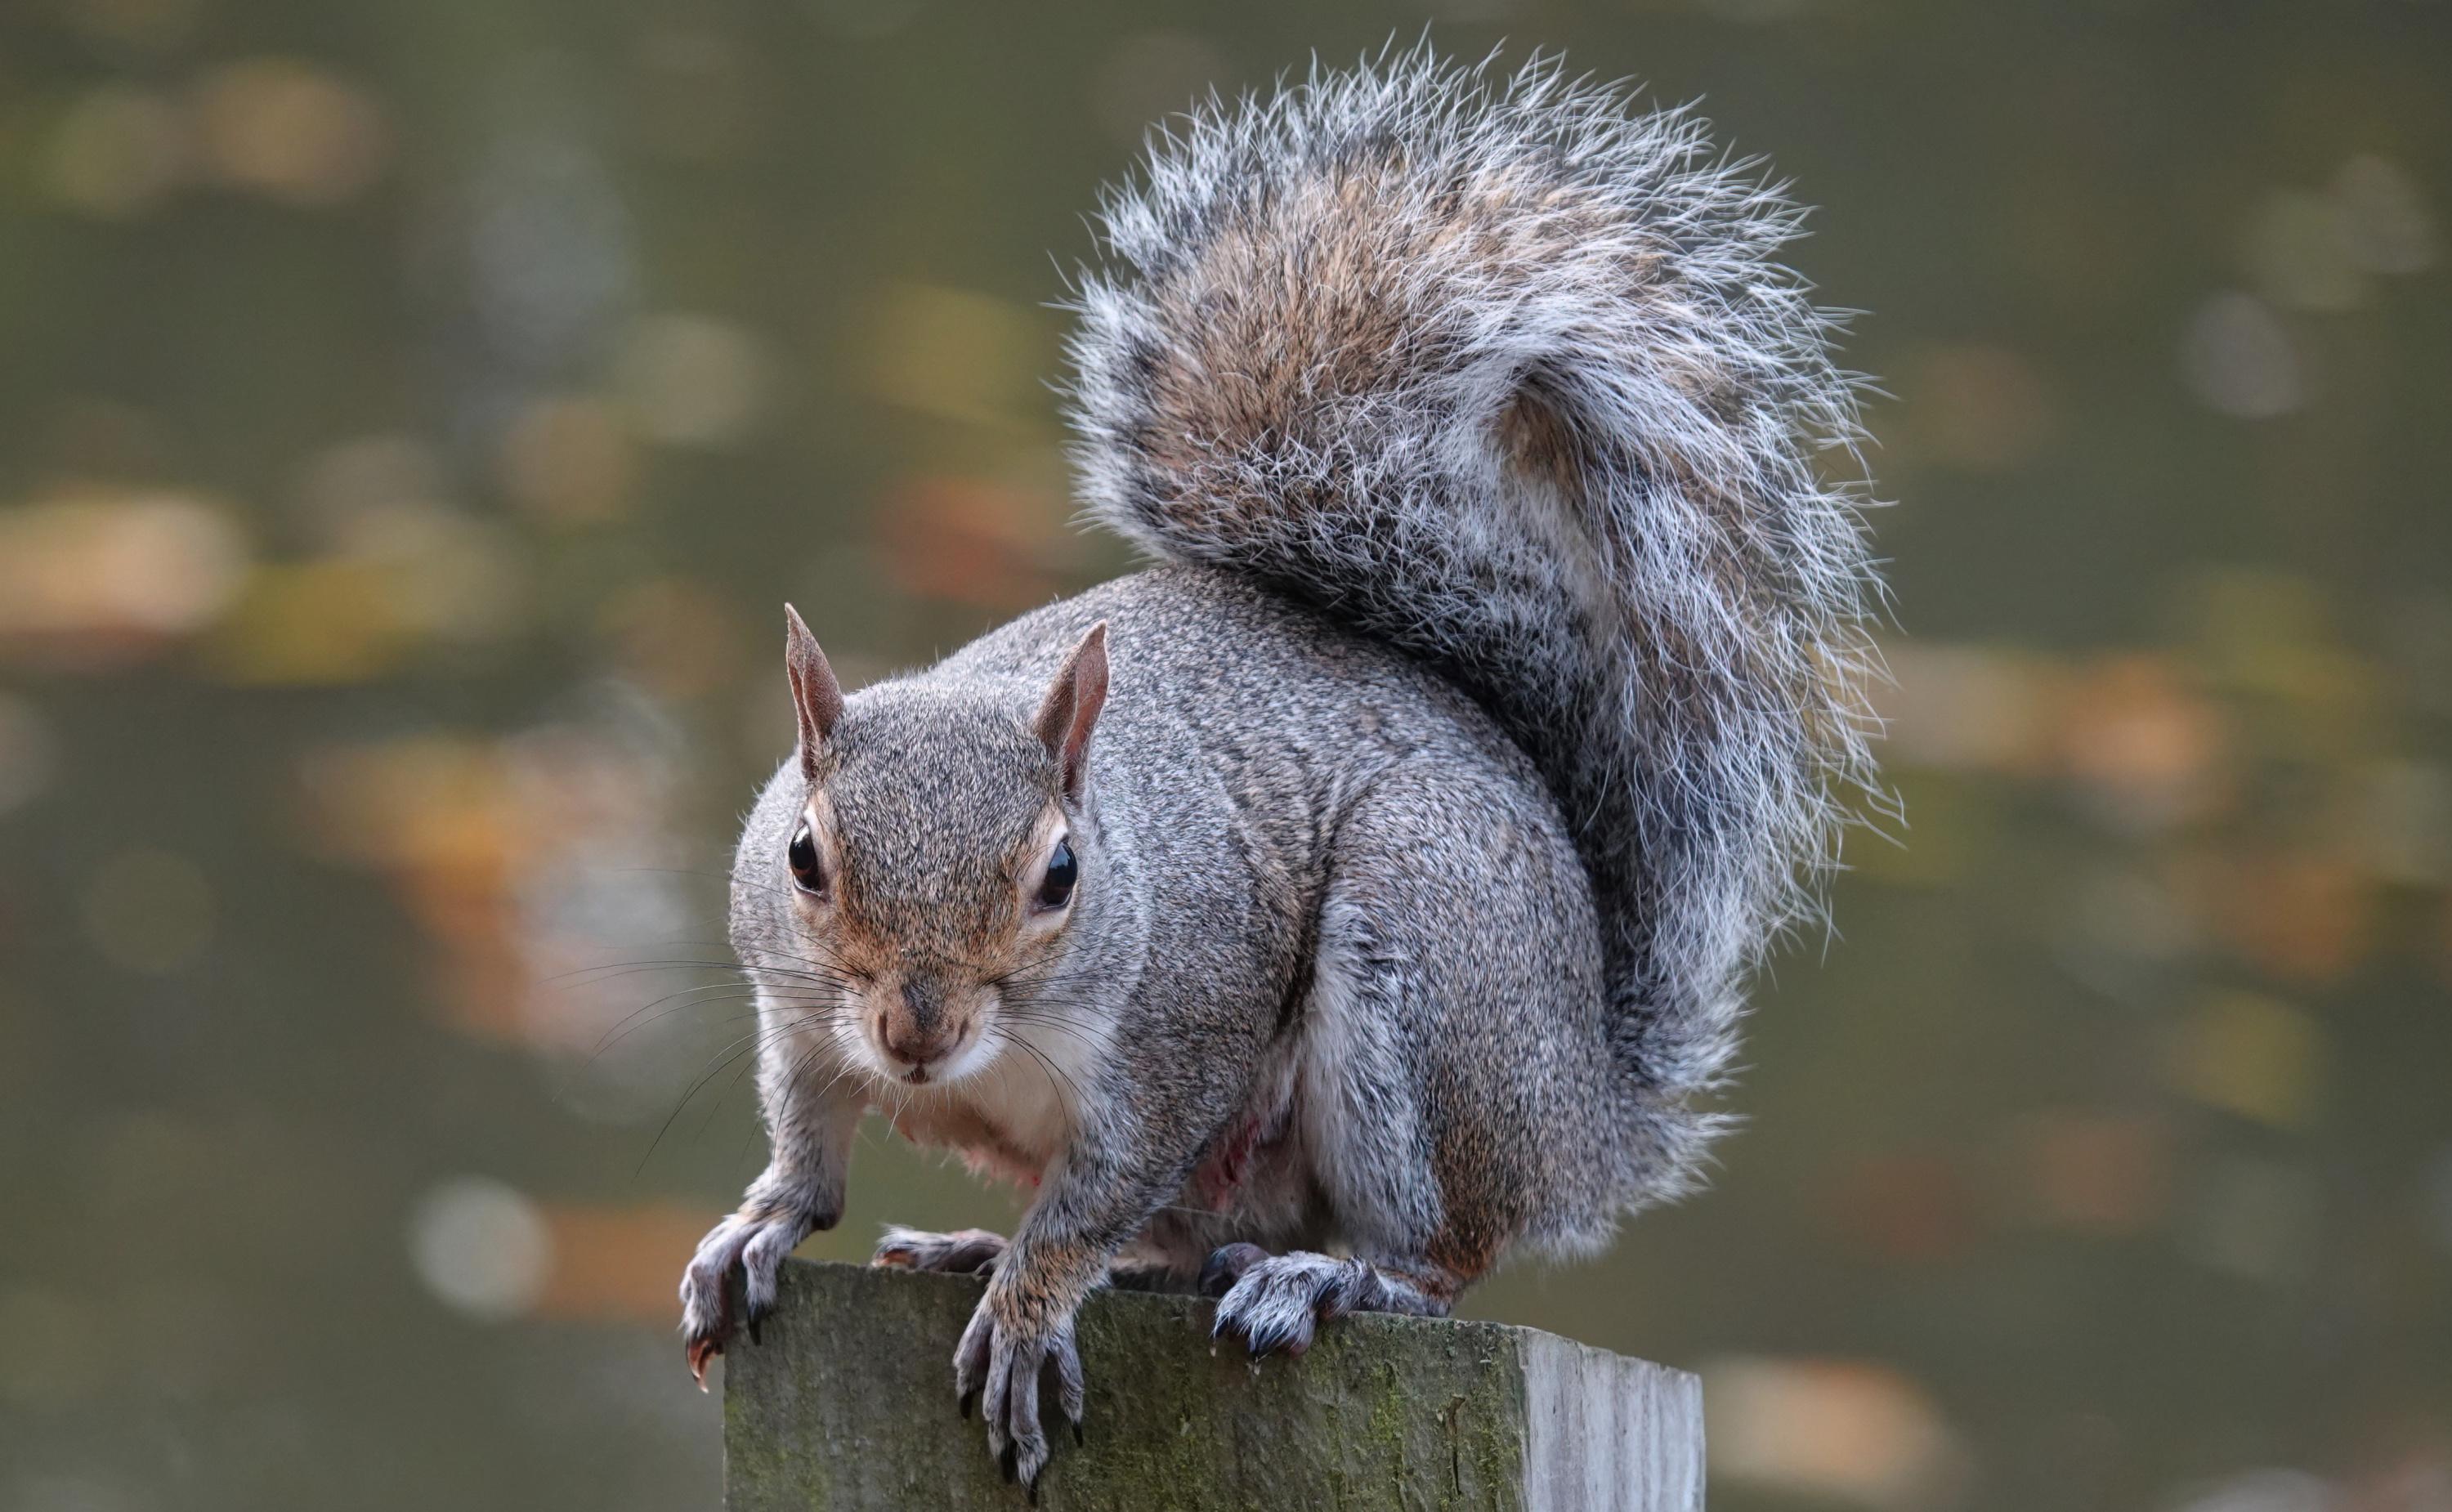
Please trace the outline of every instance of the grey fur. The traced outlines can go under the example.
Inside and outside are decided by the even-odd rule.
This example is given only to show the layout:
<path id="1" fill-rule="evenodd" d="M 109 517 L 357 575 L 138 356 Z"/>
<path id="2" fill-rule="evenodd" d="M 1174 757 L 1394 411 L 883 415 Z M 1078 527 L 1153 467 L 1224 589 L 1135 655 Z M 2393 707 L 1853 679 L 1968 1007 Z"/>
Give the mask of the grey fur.
<path id="1" fill-rule="evenodd" d="M 1078 1423 L 1074 1308 L 1098 1284 L 1225 1278 L 1218 1325 L 1259 1348 L 1300 1346 L 1315 1322 L 1358 1306 L 1434 1312 L 1519 1245 L 1574 1252 L 1603 1244 L 1621 1214 L 1685 1188 L 1714 1122 L 1691 1102 L 1725 1071 L 1744 972 L 1832 859 L 1840 786 L 1867 774 L 1856 686 L 1868 568 L 1854 513 L 1806 455 L 1853 423 L 1822 318 L 1770 257 L 1795 227 L 1787 201 L 1708 161 L 1698 126 L 1680 114 L 1637 116 L 1543 65 L 1499 86 L 1417 52 L 1199 118 L 1159 147 L 1146 182 L 1107 207 L 1117 270 L 1084 285 L 1075 399 L 1091 507 L 1171 563 L 1023 617 L 931 668 L 823 705 L 822 656 L 793 641 L 805 739 L 751 813 L 733 874 L 732 936 L 762 997 L 761 1090 L 774 1153 L 742 1210 L 710 1234 L 682 1288 L 694 1365 L 728 1340 L 723 1278 L 742 1270 L 754 1316 L 788 1243 L 839 1216 L 850 1132 L 863 1108 L 1038 1190 L 1015 1236 L 888 1234 L 888 1262 L 994 1267 L 956 1370 L 1017 1476 L 1034 1479 L 1048 1453 L 1035 1385 L 1049 1362 Z M 804 819 L 822 856 L 814 892 L 796 886 L 784 852 Z M 1078 862 L 1078 887 L 1051 906 L 1041 886 L 1059 832 Z"/>
<path id="2" fill-rule="evenodd" d="M 1854 387 L 1829 358 L 1833 322 L 1775 257 L 1799 232 L 1800 207 L 1713 150 L 1703 124 L 1683 110 L 1630 114 L 1618 97 L 1538 62 L 1500 86 L 1422 50 L 1195 119 L 1160 145 L 1142 183 L 1110 197 L 1102 220 L 1117 270 L 1087 281 L 1073 350 L 1083 484 L 1094 513 L 1157 556 L 1244 572 L 1433 662 L 1482 699 L 1542 767 L 1593 875 L 1608 941 L 1614 1035 L 1631 1090 L 1655 1109 L 1667 1159 L 1637 1196 L 1680 1190 L 1714 1124 L 1687 1101 L 1720 1081 L 1733 1051 L 1744 978 L 1771 936 L 1814 909 L 1813 880 L 1835 864 L 1845 796 L 1869 778 L 1864 617 L 1875 581 L 1852 495 L 1817 470 L 1815 452 L 1855 441 Z"/>

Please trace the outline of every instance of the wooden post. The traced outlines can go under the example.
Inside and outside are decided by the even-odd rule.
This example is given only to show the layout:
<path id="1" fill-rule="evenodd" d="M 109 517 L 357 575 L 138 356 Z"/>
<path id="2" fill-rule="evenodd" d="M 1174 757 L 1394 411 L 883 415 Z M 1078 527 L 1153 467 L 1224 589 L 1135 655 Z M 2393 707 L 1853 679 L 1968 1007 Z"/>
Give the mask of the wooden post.
<path id="1" fill-rule="evenodd" d="M 1078 1337 L 1089 1386 L 1086 1443 L 1077 1446 L 1048 1396 L 1044 1412 L 1057 1448 L 1038 1496 L 1046 1512 L 1234 1512 L 1336 1508 L 1344 1512 L 1486 1508 L 1524 1512 L 1701 1512 L 1704 1498 L 1700 1382 L 1687 1373 L 1597 1350 L 1536 1330 L 1488 1324 L 1359 1315 L 1325 1327 L 1306 1356 L 1251 1361 L 1240 1345 L 1208 1339 L 1209 1304 L 1196 1298 L 1104 1293 L 1083 1309 Z M 959 1418 L 950 1384 L 953 1347 L 981 1290 L 976 1279 L 792 1262 L 760 1345 L 737 1339 L 724 1357 L 725 1494 L 730 1512 L 855 1512 L 1023 1507 L 1022 1492 L 1000 1480 L 978 1421 Z"/>

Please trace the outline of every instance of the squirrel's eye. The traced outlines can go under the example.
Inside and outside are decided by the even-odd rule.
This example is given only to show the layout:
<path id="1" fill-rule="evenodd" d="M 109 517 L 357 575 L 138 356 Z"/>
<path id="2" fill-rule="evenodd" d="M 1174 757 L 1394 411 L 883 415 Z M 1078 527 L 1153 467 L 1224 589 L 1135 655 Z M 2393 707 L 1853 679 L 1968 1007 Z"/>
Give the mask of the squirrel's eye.
<path id="1" fill-rule="evenodd" d="M 822 891 L 824 879 L 811 830 L 804 819 L 793 835 L 787 850 L 787 861 L 797 885 L 804 892 L 815 893 Z"/>
<path id="2" fill-rule="evenodd" d="M 1059 837 L 1052 854 L 1037 896 L 1038 907 L 1047 910 L 1060 909 L 1068 902 L 1078 879 L 1078 866 L 1067 837 Z"/>

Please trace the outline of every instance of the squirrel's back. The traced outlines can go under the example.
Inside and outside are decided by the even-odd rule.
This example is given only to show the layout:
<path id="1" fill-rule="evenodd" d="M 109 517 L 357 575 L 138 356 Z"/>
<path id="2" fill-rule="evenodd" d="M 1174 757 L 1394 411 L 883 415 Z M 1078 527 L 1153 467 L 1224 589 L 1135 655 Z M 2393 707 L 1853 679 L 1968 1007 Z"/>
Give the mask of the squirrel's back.
<path id="1" fill-rule="evenodd" d="M 1243 574 L 1429 663 L 1482 703 L 1541 769 L 1590 873 L 1605 933 L 1612 1036 L 1625 1090 L 1644 1104 L 1664 1158 L 1649 1197 L 1677 1190 L 1715 1125 L 1688 1100 L 1719 1080 L 1732 1052 L 1744 978 L 1775 932 L 1812 909 L 1816 877 L 1834 863 L 1847 790 L 1867 778 L 1863 619 L 1875 584 L 1852 494 L 1822 474 L 1816 453 L 1854 438 L 1853 386 L 1829 355 L 1832 324 L 1775 256 L 1798 232 L 1798 207 L 1713 152 L 1700 124 L 1683 111 L 1629 113 L 1620 98 L 1537 64 L 1499 83 L 1420 50 L 1195 117 L 1157 144 L 1146 176 L 1104 206 L 1110 268 L 1084 281 L 1073 397 L 1085 490 L 1095 514 L 1154 554 Z"/>

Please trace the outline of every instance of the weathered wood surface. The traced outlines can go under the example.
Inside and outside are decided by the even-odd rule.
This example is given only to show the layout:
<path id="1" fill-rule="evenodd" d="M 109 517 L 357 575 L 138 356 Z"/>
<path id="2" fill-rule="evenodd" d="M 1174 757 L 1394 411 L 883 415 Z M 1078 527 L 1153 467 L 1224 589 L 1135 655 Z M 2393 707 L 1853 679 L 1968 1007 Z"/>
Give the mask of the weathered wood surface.
<path id="1" fill-rule="evenodd" d="M 1089 1384 L 1086 1443 L 1077 1447 L 1049 1396 L 1044 1404 L 1056 1454 L 1038 1489 L 1046 1512 L 1199 1512 L 1322 1508 L 1349 1512 L 1482 1508 L 1525 1512 L 1700 1512 L 1704 1502 L 1701 1391 L 1695 1377 L 1529 1329 L 1489 1324 L 1358 1316 L 1326 1327 L 1306 1356 L 1251 1362 L 1240 1346 L 1208 1340 L 1209 1303 L 1192 1298 L 1101 1293 L 1082 1312 L 1078 1339 Z M 959 1417 L 950 1383 L 953 1347 L 981 1290 L 977 1280 L 792 1262 L 759 1345 L 738 1339 L 724 1357 L 725 1498 L 731 1512 L 884 1512 L 888 1509 L 1022 1508 L 1023 1492 L 1000 1480 L 979 1422 Z"/>

